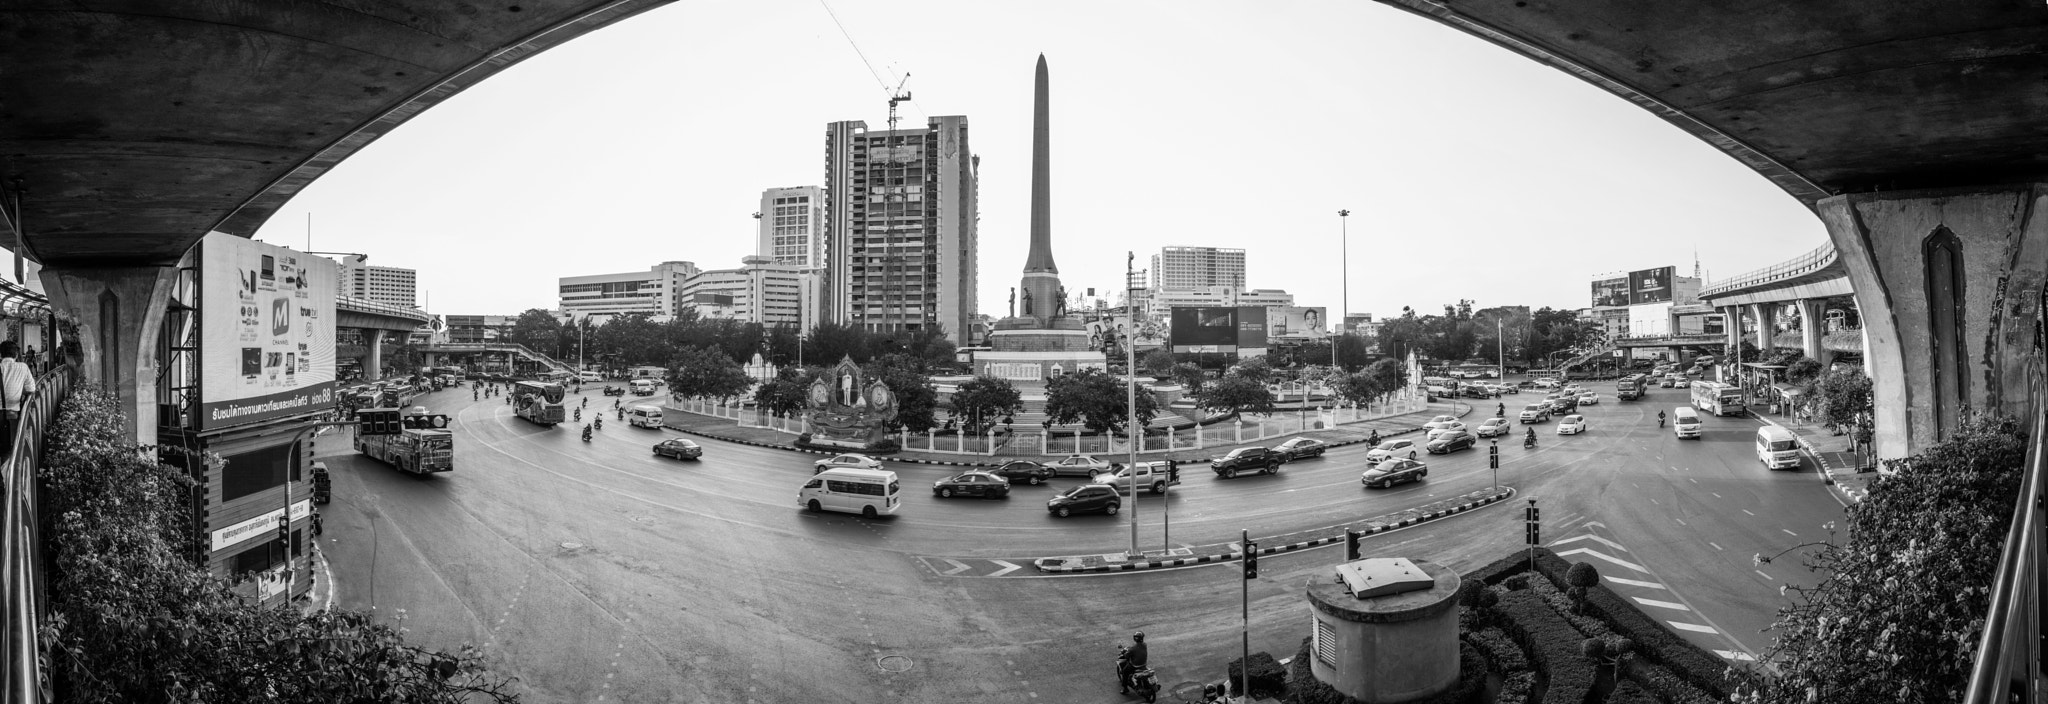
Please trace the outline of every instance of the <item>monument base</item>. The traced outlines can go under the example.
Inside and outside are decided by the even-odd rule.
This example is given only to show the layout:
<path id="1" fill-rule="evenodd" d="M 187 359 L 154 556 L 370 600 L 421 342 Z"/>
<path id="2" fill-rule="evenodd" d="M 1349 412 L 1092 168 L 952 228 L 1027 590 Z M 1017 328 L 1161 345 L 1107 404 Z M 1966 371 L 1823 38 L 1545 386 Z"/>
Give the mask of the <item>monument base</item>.
<path id="1" fill-rule="evenodd" d="M 1039 329 L 997 330 L 989 334 L 989 346 L 994 349 L 974 354 L 975 374 L 996 377 L 1019 383 L 1040 384 L 1054 377 L 1090 368 L 1107 371 L 1106 359 L 1101 351 L 1091 349 L 1088 332 L 1080 329 Z"/>

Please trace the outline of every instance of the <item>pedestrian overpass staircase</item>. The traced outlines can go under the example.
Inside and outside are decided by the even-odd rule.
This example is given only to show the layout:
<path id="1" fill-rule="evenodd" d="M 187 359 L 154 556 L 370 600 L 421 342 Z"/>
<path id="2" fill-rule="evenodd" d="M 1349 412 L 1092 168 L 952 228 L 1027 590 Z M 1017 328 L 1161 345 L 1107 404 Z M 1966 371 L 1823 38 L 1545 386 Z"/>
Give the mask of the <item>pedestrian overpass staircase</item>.
<path id="1" fill-rule="evenodd" d="M 516 354 L 523 359 L 542 364 L 551 370 L 574 374 L 577 370 L 571 366 L 519 343 L 507 342 L 493 342 L 491 343 L 444 343 L 428 345 L 419 348 L 420 352 L 438 354 L 471 354 L 489 352 Z"/>

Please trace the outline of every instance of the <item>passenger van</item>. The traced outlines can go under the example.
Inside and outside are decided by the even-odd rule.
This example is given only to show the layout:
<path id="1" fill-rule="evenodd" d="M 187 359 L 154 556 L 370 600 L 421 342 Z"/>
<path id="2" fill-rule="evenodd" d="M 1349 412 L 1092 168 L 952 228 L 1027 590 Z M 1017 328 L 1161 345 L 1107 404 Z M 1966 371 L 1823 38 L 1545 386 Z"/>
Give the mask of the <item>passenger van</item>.
<path id="1" fill-rule="evenodd" d="M 885 470 L 846 468 L 831 468 L 821 472 L 809 479 L 799 491 L 799 505 L 812 512 L 829 510 L 860 514 L 871 518 L 881 514 L 893 514 L 900 504 L 899 482 L 895 472 Z"/>
<path id="2" fill-rule="evenodd" d="M 649 405 L 636 405 L 627 410 L 626 417 L 631 426 L 636 427 L 659 428 L 663 427 L 663 413 L 660 407 Z"/>
<path id="3" fill-rule="evenodd" d="M 655 393 L 656 385 L 654 381 L 649 379 L 636 379 L 630 382 L 630 388 L 635 395 L 642 396 L 649 396 Z"/>
<path id="4" fill-rule="evenodd" d="M 1678 406 L 1672 413 L 1672 428 L 1677 438 L 1701 438 L 1701 419 L 1696 410 L 1690 406 Z"/>
<path id="5" fill-rule="evenodd" d="M 1798 443 L 1792 433 L 1781 427 L 1773 425 L 1766 425 L 1759 428 L 1755 436 L 1757 458 L 1766 466 L 1774 470 L 1787 468 L 1796 469 L 1800 466 Z"/>

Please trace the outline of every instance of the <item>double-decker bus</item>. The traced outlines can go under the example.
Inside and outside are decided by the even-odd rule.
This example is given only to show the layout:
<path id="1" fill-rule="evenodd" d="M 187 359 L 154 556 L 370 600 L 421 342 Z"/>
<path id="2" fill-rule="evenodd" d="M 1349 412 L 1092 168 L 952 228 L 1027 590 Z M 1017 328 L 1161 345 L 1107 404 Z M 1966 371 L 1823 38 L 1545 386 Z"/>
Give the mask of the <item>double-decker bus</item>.
<path id="1" fill-rule="evenodd" d="M 1700 411 L 1717 416 L 1731 415 L 1742 412 L 1742 393 L 1740 388 L 1734 385 L 1718 382 L 1701 380 L 1692 383 L 1692 406 Z"/>
<path id="2" fill-rule="evenodd" d="M 565 395 L 565 388 L 558 383 L 527 381 L 520 381 L 512 385 L 511 398 L 517 416 L 542 425 L 555 425 L 565 421 L 565 407 L 562 401 Z"/>

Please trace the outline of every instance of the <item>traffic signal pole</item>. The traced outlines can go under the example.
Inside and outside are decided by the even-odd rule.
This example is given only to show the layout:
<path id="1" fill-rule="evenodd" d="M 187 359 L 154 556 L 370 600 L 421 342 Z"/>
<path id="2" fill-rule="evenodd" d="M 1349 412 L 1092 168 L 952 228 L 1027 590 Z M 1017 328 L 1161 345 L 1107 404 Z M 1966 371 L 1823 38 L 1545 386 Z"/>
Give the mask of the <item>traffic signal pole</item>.
<path id="1" fill-rule="evenodd" d="M 1244 571 L 1241 588 L 1242 627 L 1241 632 L 1240 688 L 1239 693 L 1240 701 L 1249 701 L 1249 633 L 1248 592 L 1249 584 L 1257 575 L 1257 544 L 1249 539 L 1248 530 L 1241 530 L 1241 543 L 1243 547 Z"/>

